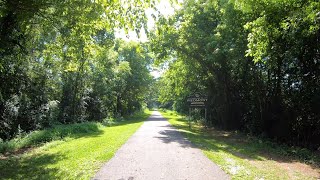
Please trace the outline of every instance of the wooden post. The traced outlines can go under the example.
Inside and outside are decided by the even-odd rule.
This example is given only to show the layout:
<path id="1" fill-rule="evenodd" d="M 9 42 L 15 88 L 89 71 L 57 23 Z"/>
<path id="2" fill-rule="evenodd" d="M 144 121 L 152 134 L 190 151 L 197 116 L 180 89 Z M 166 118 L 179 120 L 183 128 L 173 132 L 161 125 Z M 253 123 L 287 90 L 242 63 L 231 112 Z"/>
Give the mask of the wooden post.
<path id="1" fill-rule="evenodd" d="M 208 125 L 207 116 L 207 108 L 205 108 L 205 121 L 206 127 Z"/>
<path id="2" fill-rule="evenodd" d="M 190 107 L 189 109 L 189 116 L 188 121 L 189 125 L 189 129 L 191 129 L 191 111 L 190 113 L 191 109 Z"/>

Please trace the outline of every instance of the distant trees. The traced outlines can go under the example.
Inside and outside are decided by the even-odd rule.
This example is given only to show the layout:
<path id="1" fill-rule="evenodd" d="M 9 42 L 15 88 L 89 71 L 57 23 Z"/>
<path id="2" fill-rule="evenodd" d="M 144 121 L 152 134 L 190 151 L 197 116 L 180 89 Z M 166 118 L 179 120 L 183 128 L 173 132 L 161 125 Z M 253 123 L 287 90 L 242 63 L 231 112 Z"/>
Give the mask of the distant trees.
<path id="1" fill-rule="evenodd" d="M 122 28 L 126 30 L 135 28 L 139 29 L 146 25 L 146 18 L 144 14 L 144 9 L 153 3 L 148 1 L 98 1 L 76 1 L 2 0 L 0 4 L 0 132 L 0 138 L 4 140 L 10 139 L 22 132 L 27 132 L 60 123 L 70 123 L 88 121 L 98 121 L 107 117 L 125 115 L 130 114 L 139 109 L 144 105 L 145 88 L 151 80 L 148 70 L 149 59 L 144 45 L 131 43 L 115 40 L 114 34 L 115 28 Z"/>
<path id="2" fill-rule="evenodd" d="M 240 0 L 226 1 L 201 1 L 188 0 L 183 2 L 183 7 L 171 18 L 159 18 L 158 29 L 153 32 L 153 50 L 157 53 L 158 63 L 166 63 L 169 68 L 161 80 L 160 99 L 164 105 L 171 102 L 176 110 L 183 112 L 187 112 L 186 97 L 194 91 L 201 91 L 206 93 L 210 96 L 209 121 L 215 125 L 225 129 L 241 129 L 253 134 L 257 134 L 300 145 L 318 147 L 320 143 L 320 59 L 320 2 L 312 0 L 304 1 L 291 0 L 287 1 L 277 0 L 245 1 Z"/>

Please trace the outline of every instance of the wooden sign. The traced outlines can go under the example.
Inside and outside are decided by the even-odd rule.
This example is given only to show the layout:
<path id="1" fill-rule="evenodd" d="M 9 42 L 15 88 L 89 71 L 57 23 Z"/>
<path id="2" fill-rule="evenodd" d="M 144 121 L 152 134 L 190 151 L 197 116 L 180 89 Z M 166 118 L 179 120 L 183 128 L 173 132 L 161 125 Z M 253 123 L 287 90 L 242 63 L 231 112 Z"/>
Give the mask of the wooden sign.
<path id="1" fill-rule="evenodd" d="M 195 93 L 193 94 L 187 98 L 187 102 L 189 103 L 189 107 L 199 108 L 203 108 L 207 106 L 208 98 L 208 97 L 199 93 Z"/>

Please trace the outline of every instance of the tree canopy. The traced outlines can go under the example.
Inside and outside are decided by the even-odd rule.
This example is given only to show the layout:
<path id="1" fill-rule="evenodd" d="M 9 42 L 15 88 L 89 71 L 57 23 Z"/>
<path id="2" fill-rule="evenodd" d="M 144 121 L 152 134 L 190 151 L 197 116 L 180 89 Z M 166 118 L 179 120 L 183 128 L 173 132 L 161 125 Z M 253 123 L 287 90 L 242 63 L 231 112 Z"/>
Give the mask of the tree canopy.
<path id="1" fill-rule="evenodd" d="M 144 94 L 151 79 L 148 68 L 151 61 L 144 45 L 129 43 L 115 39 L 115 28 L 121 28 L 127 31 L 139 29 L 146 27 L 145 9 L 153 5 L 153 1 L 114 1 L 96 0 L 74 1 L 2 0 L 0 14 L 0 80 L 1 84 L 0 93 L 0 138 L 5 140 L 13 137 L 22 132 L 27 132 L 61 123 L 70 123 L 88 121 L 100 121 L 105 118 L 130 114 L 144 106 Z"/>
<path id="2" fill-rule="evenodd" d="M 89 121 L 102 121 L 106 118 L 132 114 L 146 106 L 150 107 L 157 106 L 174 109 L 185 114 L 188 110 L 186 99 L 190 94 L 197 91 L 208 95 L 209 99 L 208 114 L 206 124 L 226 129 L 235 129 L 289 143 L 312 147 L 318 147 L 320 143 L 320 66 L 320 3 L 316 0 L 199 0 L 170 1 L 179 5 L 173 16 L 162 15 L 156 7 L 157 1 L 149 0 L 112 1 L 102 0 L 74 0 L 70 1 L 36 0 L 0 0 L 0 139 L 9 140 L 19 134 L 55 125 Z M 146 43 L 128 42 L 115 37 L 117 29 L 140 32 L 144 28 L 150 40 Z M 153 29 L 148 29 L 146 10 L 151 8 L 156 12 L 152 15 L 157 26 Z M 164 69 L 164 75 L 158 79 L 153 79 L 149 72 L 154 65 Z"/>
<path id="3" fill-rule="evenodd" d="M 166 64 L 167 70 L 160 80 L 161 86 L 159 99 L 164 107 L 170 106 L 176 110 L 187 113 L 188 109 L 186 99 L 191 93 L 198 91 L 208 95 L 210 101 L 208 109 L 208 123 L 226 129 L 239 129 L 254 134 L 302 145 L 318 147 L 320 134 L 319 100 L 320 96 L 319 60 L 320 38 L 320 2 L 311 0 L 306 1 L 294 0 L 284 1 L 280 0 L 250 1 L 234 0 L 226 1 L 222 0 L 206 1 L 185 0 L 181 8 L 173 17 L 159 19 L 157 29 L 153 32 L 152 43 L 153 50 L 156 54 L 156 60 L 158 64 Z"/>

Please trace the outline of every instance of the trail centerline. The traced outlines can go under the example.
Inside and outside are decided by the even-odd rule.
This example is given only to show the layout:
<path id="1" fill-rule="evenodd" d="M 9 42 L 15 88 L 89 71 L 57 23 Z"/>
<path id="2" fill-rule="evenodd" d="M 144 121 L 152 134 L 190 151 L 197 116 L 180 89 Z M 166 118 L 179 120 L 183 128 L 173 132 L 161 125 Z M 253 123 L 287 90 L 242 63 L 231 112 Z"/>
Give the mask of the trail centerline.
<path id="1" fill-rule="evenodd" d="M 219 167 L 203 155 L 204 154 L 185 138 L 173 127 L 162 116 L 159 112 L 155 111 L 152 114 L 137 131 L 117 152 L 114 157 L 101 168 L 93 179 L 128 180 L 155 180 L 159 179 L 172 180 L 212 180 L 217 179 L 221 180 L 226 179 L 230 179 L 226 173 L 222 171 Z"/>

